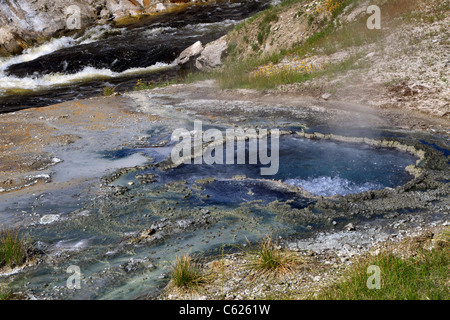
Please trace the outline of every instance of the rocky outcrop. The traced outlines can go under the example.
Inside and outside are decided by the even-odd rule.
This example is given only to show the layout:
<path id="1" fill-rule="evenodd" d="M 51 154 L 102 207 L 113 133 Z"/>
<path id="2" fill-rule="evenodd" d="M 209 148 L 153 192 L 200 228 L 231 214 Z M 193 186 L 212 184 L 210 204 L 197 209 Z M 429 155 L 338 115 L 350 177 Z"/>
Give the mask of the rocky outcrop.
<path id="1" fill-rule="evenodd" d="M 191 69 L 194 65 L 195 67 L 196 60 L 200 55 L 204 49 L 203 44 L 199 41 L 198 41 L 180 53 L 179 57 L 176 60 L 176 64 L 182 67 L 182 68 Z"/>
<path id="2" fill-rule="evenodd" d="M 81 31 L 90 26 L 97 24 L 103 24 L 120 18 L 165 11 L 175 6 L 184 5 L 190 2 L 194 3 L 199 1 L 191 0 L 60 0 L 56 1 L 40 0 L 0 0 L 0 57 L 13 53 L 18 53 L 31 46 L 38 41 Z"/>
<path id="3" fill-rule="evenodd" d="M 180 55 L 175 62 L 183 68 L 191 70 L 209 70 L 215 68 L 223 64 L 223 59 L 227 53 L 228 45 L 227 41 L 225 40 L 226 36 L 207 44 L 204 48 L 200 41 L 195 43 L 183 51 Z"/>
<path id="4" fill-rule="evenodd" d="M 221 38 L 206 45 L 204 49 L 199 56 L 196 61 L 195 67 L 200 70 L 206 70 L 215 68 L 221 65 L 226 54 L 228 49 L 228 43 L 226 42 L 225 36 Z"/>

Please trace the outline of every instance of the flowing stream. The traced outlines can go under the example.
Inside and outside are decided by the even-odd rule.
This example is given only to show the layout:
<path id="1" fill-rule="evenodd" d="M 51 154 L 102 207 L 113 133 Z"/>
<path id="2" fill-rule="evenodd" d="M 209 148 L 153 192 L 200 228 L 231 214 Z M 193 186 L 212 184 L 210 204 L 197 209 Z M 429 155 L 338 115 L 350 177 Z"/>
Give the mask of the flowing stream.
<path id="1" fill-rule="evenodd" d="M 239 22 L 261 10 L 269 4 L 270 0 L 227 2 L 204 6 L 193 6 L 184 11 L 141 21 L 126 28 L 114 28 L 109 25 L 103 25 L 90 28 L 80 37 L 64 37 L 52 40 L 40 46 L 28 49 L 22 55 L 0 59 L 0 112 L 9 112 L 27 107 L 40 107 L 65 101 L 101 95 L 105 86 L 115 87 L 117 91 L 133 90 L 139 78 L 144 82 L 176 79 L 180 76 L 174 61 L 182 51 L 197 41 L 201 41 L 205 44 L 214 40 L 225 34 Z"/>

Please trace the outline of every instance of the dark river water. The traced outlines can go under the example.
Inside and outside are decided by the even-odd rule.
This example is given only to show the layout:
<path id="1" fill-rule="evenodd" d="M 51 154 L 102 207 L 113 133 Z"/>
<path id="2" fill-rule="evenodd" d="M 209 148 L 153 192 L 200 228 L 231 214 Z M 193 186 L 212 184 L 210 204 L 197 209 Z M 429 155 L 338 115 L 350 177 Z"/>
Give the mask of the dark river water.
<path id="1" fill-rule="evenodd" d="M 263 9 L 269 4 L 270 0 L 258 1 L 234 1 L 204 6 L 192 6 L 185 11 L 143 20 L 126 28 L 114 28 L 108 25 L 94 27 L 88 30 L 80 37 L 64 37 L 52 40 L 38 47 L 26 50 L 23 55 L 0 59 L 0 113 L 9 112 L 29 107 L 39 107 L 70 100 L 90 97 L 102 94 L 104 86 L 113 86 L 118 91 L 132 90 L 136 85 L 138 78 L 145 82 L 180 78 L 179 69 L 173 62 L 183 50 L 197 41 L 206 44 L 224 35 L 237 23 Z"/>

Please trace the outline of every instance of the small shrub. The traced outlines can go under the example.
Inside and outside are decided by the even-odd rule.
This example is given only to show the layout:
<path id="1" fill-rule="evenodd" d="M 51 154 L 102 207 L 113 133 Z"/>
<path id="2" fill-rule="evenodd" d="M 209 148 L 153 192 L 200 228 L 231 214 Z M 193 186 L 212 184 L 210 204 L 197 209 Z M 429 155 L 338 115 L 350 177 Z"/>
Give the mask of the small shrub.
<path id="1" fill-rule="evenodd" d="M 294 16 L 294 18 L 299 18 L 304 14 L 303 10 L 299 10 Z"/>
<path id="2" fill-rule="evenodd" d="M 265 15 L 260 25 L 265 25 L 270 24 L 273 22 L 277 22 L 279 19 L 278 14 L 276 10 L 269 10 Z"/>
<path id="3" fill-rule="evenodd" d="M 256 52 L 259 51 L 260 47 L 259 47 L 258 43 L 255 42 L 251 44 L 251 46 L 252 50 Z"/>
<path id="4" fill-rule="evenodd" d="M 270 25 L 265 25 L 267 26 L 262 27 L 258 33 L 257 38 L 259 44 L 262 45 L 268 37 L 270 33 L 271 27 Z"/>

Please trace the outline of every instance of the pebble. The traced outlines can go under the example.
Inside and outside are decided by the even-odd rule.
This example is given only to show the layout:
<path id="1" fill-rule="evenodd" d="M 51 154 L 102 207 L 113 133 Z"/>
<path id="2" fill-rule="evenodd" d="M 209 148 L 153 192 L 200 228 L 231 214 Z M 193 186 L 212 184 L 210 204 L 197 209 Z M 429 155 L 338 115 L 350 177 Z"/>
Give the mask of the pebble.
<path id="1" fill-rule="evenodd" d="M 325 100 L 330 100 L 328 99 L 332 96 L 331 95 L 330 93 L 326 93 L 322 95 L 321 98 Z"/>

